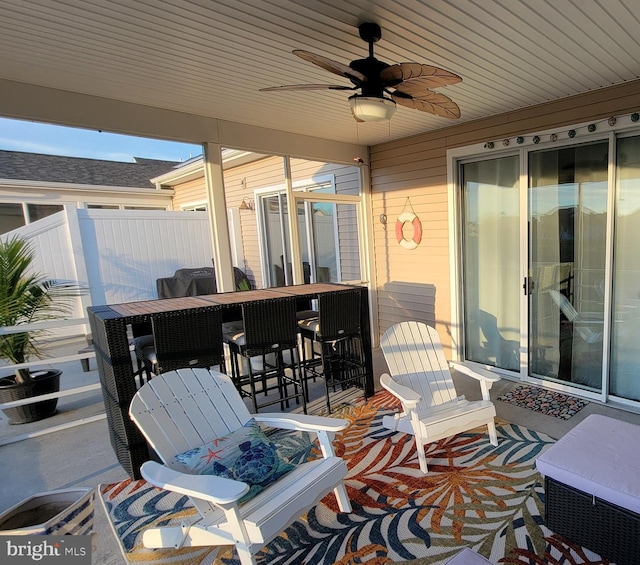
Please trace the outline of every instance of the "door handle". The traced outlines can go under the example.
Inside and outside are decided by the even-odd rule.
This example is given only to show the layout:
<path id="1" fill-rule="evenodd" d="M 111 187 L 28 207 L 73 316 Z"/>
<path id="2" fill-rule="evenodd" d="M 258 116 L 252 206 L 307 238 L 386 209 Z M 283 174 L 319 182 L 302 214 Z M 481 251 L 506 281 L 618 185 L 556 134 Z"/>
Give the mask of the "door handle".
<path id="1" fill-rule="evenodd" d="M 523 285 L 523 289 L 524 295 L 532 294 L 535 284 L 531 277 L 524 277 Z"/>

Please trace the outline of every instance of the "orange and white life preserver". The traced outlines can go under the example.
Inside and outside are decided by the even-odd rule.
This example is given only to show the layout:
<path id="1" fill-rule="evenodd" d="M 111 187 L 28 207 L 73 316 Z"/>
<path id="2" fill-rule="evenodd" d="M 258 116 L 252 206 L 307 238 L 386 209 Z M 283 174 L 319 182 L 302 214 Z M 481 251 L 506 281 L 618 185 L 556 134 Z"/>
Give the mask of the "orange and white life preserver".
<path id="1" fill-rule="evenodd" d="M 416 249 L 422 238 L 422 227 L 420 219 L 412 212 L 403 212 L 398 217 L 396 224 L 396 237 L 399 244 L 406 249 Z M 413 237 L 410 239 L 405 238 L 403 231 L 404 225 L 407 222 L 411 222 L 413 227 Z"/>

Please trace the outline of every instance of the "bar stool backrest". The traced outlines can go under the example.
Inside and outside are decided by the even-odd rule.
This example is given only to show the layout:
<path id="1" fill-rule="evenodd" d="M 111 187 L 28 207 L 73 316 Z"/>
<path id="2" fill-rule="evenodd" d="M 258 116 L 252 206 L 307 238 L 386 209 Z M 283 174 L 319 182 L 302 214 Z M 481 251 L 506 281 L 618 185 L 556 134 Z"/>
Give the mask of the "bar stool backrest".
<path id="1" fill-rule="evenodd" d="M 249 356 L 255 356 L 279 350 L 292 349 L 297 346 L 297 332 L 296 301 L 295 297 L 243 304 L 243 316 L 246 351 Z"/>
<path id="2" fill-rule="evenodd" d="M 222 331 L 222 313 L 221 309 L 205 308 L 200 311 L 176 311 L 163 314 L 152 319 L 152 323 L 156 356 L 158 367 L 158 372 L 162 373 L 181 368 L 206 368 L 217 366 L 224 372 L 224 353 Z"/>
<path id="3" fill-rule="evenodd" d="M 330 341 L 342 339 L 360 334 L 361 305 L 360 300 L 361 295 L 359 288 L 326 294 L 321 294 L 318 298 L 319 327 L 317 336 L 324 341 Z"/>

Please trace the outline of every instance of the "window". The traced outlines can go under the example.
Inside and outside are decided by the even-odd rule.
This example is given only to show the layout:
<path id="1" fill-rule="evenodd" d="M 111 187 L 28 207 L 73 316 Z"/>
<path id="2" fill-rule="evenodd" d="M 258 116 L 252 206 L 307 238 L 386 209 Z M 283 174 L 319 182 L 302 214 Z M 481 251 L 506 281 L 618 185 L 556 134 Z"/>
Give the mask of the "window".
<path id="1" fill-rule="evenodd" d="M 13 230 L 51 215 L 63 210 L 65 207 L 58 205 L 50 205 L 27 203 L 0 203 L 0 233 L 6 233 Z"/>
<path id="2" fill-rule="evenodd" d="M 166 210 L 166 207 L 154 206 L 124 206 L 123 209 L 126 210 Z"/>
<path id="3" fill-rule="evenodd" d="M 5 233 L 22 226 L 26 224 L 25 218 L 21 204 L 0 203 L 0 233 Z"/>
<path id="4" fill-rule="evenodd" d="M 51 215 L 63 210 L 63 206 L 57 205 L 51 205 L 31 204 L 27 204 L 28 222 L 29 223 L 33 222 Z"/>
<path id="5" fill-rule="evenodd" d="M 205 204 L 195 204 L 197 205 L 182 206 L 181 209 L 183 211 L 207 211 L 207 205 Z"/>
<path id="6" fill-rule="evenodd" d="M 337 261 L 336 236 L 336 205 L 330 202 L 299 202 L 297 205 L 299 241 L 303 265 L 304 282 L 325 282 L 342 280 Z M 264 228 L 263 251 L 263 264 L 269 266 L 266 279 L 269 286 L 281 286 L 293 284 L 291 245 L 287 226 L 289 221 L 288 203 L 285 189 L 267 190 L 258 192 L 256 199 L 258 219 Z M 295 190 L 303 192 L 334 193 L 333 179 L 323 182 L 308 181 L 297 183 Z"/>

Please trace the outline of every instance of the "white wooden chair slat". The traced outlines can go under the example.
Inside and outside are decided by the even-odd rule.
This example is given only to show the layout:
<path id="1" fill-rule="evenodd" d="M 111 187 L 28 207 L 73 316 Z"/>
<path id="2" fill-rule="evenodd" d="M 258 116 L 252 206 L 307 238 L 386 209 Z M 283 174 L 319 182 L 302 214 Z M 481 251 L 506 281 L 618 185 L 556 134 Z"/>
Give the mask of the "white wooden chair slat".
<path id="1" fill-rule="evenodd" d="M 180 369 L 175 371 L 174 376 L 163 380 L 173 394 L 175 400 L 182 408 L 182 412 L 172 411 L 174 418 L 179 419 L 187 440 L 192 446 L 204 443 L 212 439 L 226 434 L 240 425 L 234 421 L 226 423 L 223 417 L 219 414 L 211 400 L 220 394 L 213 378 L 207 372 L 200 375 Z M 151 379 L 152 388 L 155 379 Z"/>
<path id="2" fill-rule="evenodd" d="M 135 395 L 130 407 L 130 413 L 133 419 L 137 421 L 138 426 L 149 442 L 153 436 L 156 452 L 164 459 L 167 454 L 183 452 L 190 447 L 176 421 L 170 418 L 165 405 L 154 395 L 148 395 L 143 399 Z M 182 467 L 171 459 L 167 464 L 173 468 Z"/>
<path id="3" fill-rule="evenodd" d="M 245 484 L 231 480 L 210 480 L 185 473 L 184 467 L 175 461 L 175 455 L 236 430 L 252 417 L 230 378 L 220 372 L 203 369 L 181 369 L 154 377 L 138 391 L 131 402 L 130 415 L 166 466 L 150 461 L 141 466 L 142 476 L 155 486 L 190 496 L 201 518 L 173 527 L 150 527 L 143 533 L 143 544 L 153 548 L 191 546 L 235 545 L 242 565 L 255 565 L 254 554 L 333 489 L 342 512 L 351 512 L 351 507 L 343 481 L 348 468 L 341 458 L 336 457 L 328 437 L 347 426 L 349 421 L 336 418 L 324 418 L 302 415 L 256 415 L 256 419 L 272 426 L 315 432 L 322 444 L 323 458 L 300 465 L 242 506 L 238 506 L 238 500 L 246 490 Z"/>
<path id="4" fill-rule="evenodd" d="M 381 347 L 391 375 L 382 375 L 380 382 L 382 386 L 401 400 L 404 413 L 383 417 L 383 425 L 388 428 L 414 434 L 421 469 L 425 474 L 428 470 L 424 448 L 425 444 L 486 424 L 488 428 L 491 443 L 497 446 L 497 437 L 494 420 L 495 416 L 495 407 L 488 397 L 488 391 L 498 377 L 477 372 L 471 375 L 482 383 L 483 401 L 468 401 L 458 396 L 437 331 L 423 323 L 409 321 L 393 325 L 382 336 Z M 472 372 L 465 366 L 465 373 Z"/>
<path id="5" fill-rule="evenodd" d="M 229 425 L 230 422 L 234 422 L 235 429 L 241 425 L 243 425 L 252 417 L 242 399 L 235 386 L 229 378 L 223 379 L 216 379 L 218 392 L 225 401 L 221 402 L 215 397 L 211 396 L 210 401 L 215 404 L 218 411 L 223 421 Z M 222 373 L 216 373 L 218 376 Z"/>
<path id="6" fill-rule="evenodd" d="M 190 447 L 204 443 L 206 438 L 212 433 L 211 427 L 199 412 L 177 370 L 170 379 L 153 379 L 149 381 L 150 387 L 167 409 L 171 411 L 169 415 L 171 422 L 163 422 L 162 426 L 169 425 L 172 429 L 176 428 L 182 435 L 186 444 Z M 180 406 L 183 410 L 172 410 L 171 406 Z M 197 428 L 194 424 L 194 419 L 200 424 Z"/>
<path id="7" fill-rule="evenodd" d="M 437 333 L 433 336 L 434 329 L 424 325 L 418 327 L 419 335 L 415 337 L 414 346 L 416 363 L 420 363 L 421 376 L 418 380 L 424 392 L 428 389 L 431 399 L 430 406 L 436 406 L 455 399 L 455 390 L 451 385 L 452 381 L 448 371 L 441 345 Z M 421 345 L 426 343 L 426 349 Z"/>
<path id="8" fill-rule="evenodd" d="M 568 320 L 573 323 L 573 328 L 587 344 L 593 344 L 602 340 L 602 335 L 603 321 L 598 319 L 589 321 L 582 318 L 581 314 L 576 310 L 567 297 L 560 293 L 558 290 L 553 289 L 548 292 L 557 305 Z"/>

